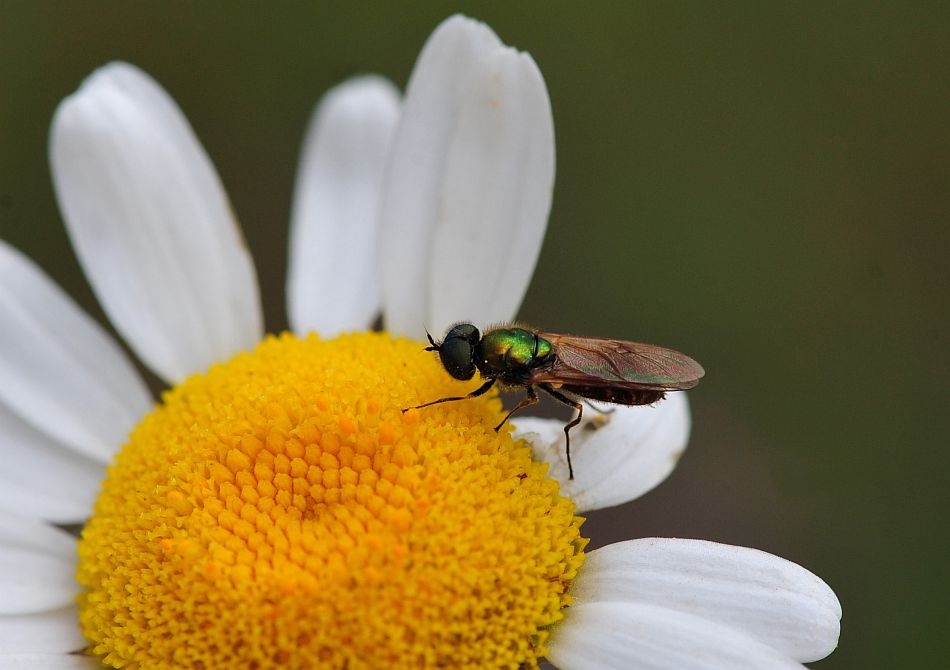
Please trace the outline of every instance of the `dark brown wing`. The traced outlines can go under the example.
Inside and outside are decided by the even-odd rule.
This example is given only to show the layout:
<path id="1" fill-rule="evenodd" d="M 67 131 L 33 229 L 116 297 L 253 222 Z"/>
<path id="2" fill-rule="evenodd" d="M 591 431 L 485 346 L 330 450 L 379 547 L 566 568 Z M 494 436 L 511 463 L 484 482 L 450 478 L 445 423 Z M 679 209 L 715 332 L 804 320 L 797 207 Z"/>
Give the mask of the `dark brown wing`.
<path id="1" fill-rule="evenodd" d="M 579 337 L 539 332 L 539 336 L 551 342 L 556 357 L 552 364 L 533 370 L 528 382 L 583 386 L 607 385 L 635 389 L 670 390 L 682 390 L 693 388 L 704 374 L 704 370 L 700 364 L 684 354 L 667 348 L 646 344 L 603 338 Z"/>

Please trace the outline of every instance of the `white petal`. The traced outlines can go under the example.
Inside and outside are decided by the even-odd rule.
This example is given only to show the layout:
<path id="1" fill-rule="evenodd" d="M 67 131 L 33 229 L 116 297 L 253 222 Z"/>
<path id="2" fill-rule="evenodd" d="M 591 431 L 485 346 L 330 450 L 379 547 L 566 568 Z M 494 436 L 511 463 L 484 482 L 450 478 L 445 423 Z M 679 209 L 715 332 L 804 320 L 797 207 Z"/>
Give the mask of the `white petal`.
<path id="1" fill-rule="evenodd" d="M 478 64 L 471 76 L 453 136 L 445 149 L 447 156 L 438 203 L 440 208 L 434 234 L 429 282 L 430 308 L 426 324 L 440 334 L 449 326 L 462 320 L 484 325 L 514 319 L 528 286 L 540 251 L 550 209 L 554 179 L 554 131 L 550 104 L 542 75 L 529 55 L 505 48 L 497 50 Z"/>
<path id="2" fill-rule="evenodd" d="M 422 336 L 424 326 L 437 333 L 459 318 L 481 323 L 512 319 L 524 295 L 538 255 L 550 207 L 554 175 L 554 136 L 550 104 L 542 77 L 531 57 L 503 46 L 489 27 L 456 15 L 438 26 L 424 48 L 409 82 L 403 116 L 395 138 L 382 199 L 381 264 L 383 305 L 387 328 L 395 333 Z"/>
<path id="3" fill-rule="evenodd" d="M 289 266 L 287 287 L 289 320 L 295 332 L 316 331 L 327 337 L 345 330 L 366 329 L 373 323 L 379 310 L 377 262 L 379 198 L 391 141 L 399 117 L 400 95 L 392 84 L 382 77 L 368 76 L 351 80 L 331 90 L 320 103 L 307 132 L 297 181 L 291 225 Z"/>
<path id="4" fill-rule="evenodd" d="M 76 556 L 76 539 L 64 531 L 31 518 L 6 514 L 0 514 L 0 547 L 7 547 L 17 549 L 24 549 L 70 561 Z"/>
<path id="5" fill-rule="evenodd" d="M 565 618 L 555 626 L 548 644 L 548 659 L 561 670 L 630 670 L 734 670 L 752 668 L 757 670 L 776 669 L 804 670 L 802 666 L 772 648 L 745 635 L 740 631 L 696 616 L 643 603 L 598 602 L 574 605 L 565 611 Z"/>
<path id="6" fill-rule="evenodd" d="M 262 335 L 260 304 L 253 265 L 215 170 L 180 110 L 166 92 L 146 74 L 129 64 L 113 63 L 93 72 L 76 93 L 64 100 L 55 114 L 51 132 L 51 159 L 54 185 L 69 232 L 83 268 L 110 319 L 143 361 L 167 381 L 172 382 L 255 345 Z"/>
<path id="7" fill-rule="evenodd" d="M 96 658 L 79 655 L 35 654 L 13 654 L 0 656 L 0 670 L 95 670 L 103 667 L 100 661 Z"/>
<path id="8" fill-rule="evenodd" d="M 149 409 L 152 402 L 147 388 L 116 343 L 58 287 L 24 256 L 0 241 L 0 366 L 0 402 L 34 426 L 63 444 L 105 463 L 125 440 L 129 432 Z"/>
<path id="9" fill-rule="evenodd" d="M 79 585 L 74 579 L 75 561 L 51 555 L 45 552 L 0 543 L 0 593 L 4 594 L 0 602 L 0 614 L 21 614 L 61 608 L 71 604 L 79 590 Z"/>
<path id="10" fill-rule="evenodd" d="M 0 615 L 18 615 L 62 608 L 72 604 L 79 587 L 73 578 L 76 558 L 76 540 L 64 532 L 33 520 L 0 514 L 0 592 L 3 596 L 0 600 Z"/>
<path id="11" fill-rule="evenodd" d="M 64 653 L 85 648 L 88 643 L 80 632 L 78 611 L 75 605 L 56 610 L 31 614 L 0 616 L 0 656 L 7 654 L 34 653 Z"/>
<path id="12" fill-rule="evenodd" d="M 646 603 L 696 616 L 736 629 L 798 661 L 807 662 L 823 658 L 835 650 L 840 630 L 841 607 L 833 591 L 819 578 L 797 564 L 758 550 L 697 540 L 649 538 L 616 543 L 590 552 L 572 590 L 577 602 L 620 601 Z"/>
<path id="13" fill-rule="evenodd" d="M 11 475 L 3 474 L 0 478 L 0 513 L 21 513 L 50 522 L 67 524 L 80 523 L 92 514 L 92 504 L 85 505 L 65 496 L 51 496 L 18 481 Z M 90 491 L 90 496 L 94 498 L 98 490 L 95 486 Z"/>
<path id="14" fill-rule="evenodd" d="M 70 451 L 29 425 L 0 403 L 0 510 L 61 523 L 74 523 L 82 521 L 90 515 L 100 482 L 106 472 L 103 466 L 80 454 Z"/>
<path id="15" fill-rule="evenodd" d="M 402 116 L 394 138 L 380 205 L 380 286 L 386 327 L 393 333 L 421 336 L 429 311 L 428 297 L 433 233 L 439 214 L 442 179 L 447 158 L 446 148 L 451 140 L 471 73 L 481 60 L 502 46 L 497 36 L 484 24 L 456 15 L 444 20 L 430 36 L 421 53 L 408 83 Z"/>
<path id="16" fill-rule="evenodd" d="M 561 492 L 575 501 L 579 513 L 621 504 L 639 497 L 659 484 L 671 473 L 687 444 L 691 425 L 688 401 L 685 393 L 677 392 L 653 406 L 630 407 L 600 404 L 610 414 L 598 414 L 588 407 L 584 408 L 584 422 L 571 430 L 571 451 L 574 479 L 569 479 L 563 430 L 565 421 L 524 417 L 516 419 L 514 437 L 524 439 L 531 444 L 536 459 L 546 461 L 551 465 L 550 476 L 561 481 Z"/>

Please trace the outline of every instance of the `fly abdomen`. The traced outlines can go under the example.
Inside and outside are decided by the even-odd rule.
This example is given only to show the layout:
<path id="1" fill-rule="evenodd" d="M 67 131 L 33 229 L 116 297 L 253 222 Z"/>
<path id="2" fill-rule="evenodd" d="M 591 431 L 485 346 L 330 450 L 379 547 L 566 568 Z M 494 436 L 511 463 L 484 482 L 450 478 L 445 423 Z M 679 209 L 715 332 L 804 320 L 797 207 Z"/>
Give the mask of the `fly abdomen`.
<path id="1" fill-rule="evenodd" d="M 655 403 L 665 398 L 665 393 L 660 391 L 641 389 L 629 389 L 611 386 L 562 385 L 561 390 L 584 398 L 628 406 L 646 405 Z"/>

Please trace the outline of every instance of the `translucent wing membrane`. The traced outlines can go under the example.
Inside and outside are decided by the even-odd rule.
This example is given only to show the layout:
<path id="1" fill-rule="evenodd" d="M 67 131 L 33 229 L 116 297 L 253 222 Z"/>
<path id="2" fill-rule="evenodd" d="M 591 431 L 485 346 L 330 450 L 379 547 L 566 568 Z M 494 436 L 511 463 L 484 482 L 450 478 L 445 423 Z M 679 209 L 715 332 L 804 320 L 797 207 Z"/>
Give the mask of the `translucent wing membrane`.
<path id="1" fill-rule="evenodd" d="M 556 354 L 556 361 L 550 366 L 538 370 L 531 378 L 531 383 L 551 382 L 566 385 L 594 385 L 601 383 L 624 387 L 663 390 L 682 390 L 694 387 L 705 373 L 702 366 L 691 358 L 677 351 L 653 345 L 603 338 L 578 337 L 539 332 L 539 336 L 551 342 Z"/>

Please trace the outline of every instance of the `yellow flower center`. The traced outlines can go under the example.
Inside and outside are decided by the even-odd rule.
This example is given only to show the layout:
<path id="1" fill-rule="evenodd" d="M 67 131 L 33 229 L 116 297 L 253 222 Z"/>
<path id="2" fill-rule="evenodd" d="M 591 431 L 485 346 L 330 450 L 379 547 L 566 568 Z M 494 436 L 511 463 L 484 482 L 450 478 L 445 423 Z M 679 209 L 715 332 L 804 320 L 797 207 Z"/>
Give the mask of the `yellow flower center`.
<path id="1" fill-rule="evenodd" d="M 133 432 L 111 468 L 80 544 L 81 624 L 93 652 L 114 668 L 258 669 L 275 668 L 536 668 L 550 627 L 570 598 L 566 592 L 583 559 L 580 518 L 524 444 L 512 440 L 508 431 L 493 432 L 502 412 L 498 398 L 480 398 L 401 413 L 403 407 L 467 391 L 416 343 L 379 334 L 356 334 L 329 340 L 283 335 L 175 387 Z"/>

